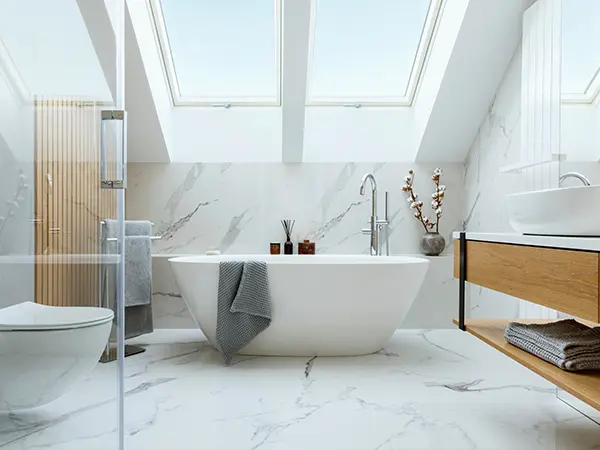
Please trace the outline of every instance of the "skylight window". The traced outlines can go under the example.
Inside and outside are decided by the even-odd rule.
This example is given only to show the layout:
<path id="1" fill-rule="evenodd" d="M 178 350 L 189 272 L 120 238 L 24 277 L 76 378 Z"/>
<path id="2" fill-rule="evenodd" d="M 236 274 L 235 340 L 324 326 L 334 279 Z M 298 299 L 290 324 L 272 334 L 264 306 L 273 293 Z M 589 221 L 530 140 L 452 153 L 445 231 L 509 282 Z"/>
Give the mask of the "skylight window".
<path id="1" fill-rule="evenodd" d="M 440 8 L 441 0 L 313 0 L 313 25 L 309 69 L 308 104 L 378 104 L 411 105 L 417 84 L 432 37 L 434 27 Z"/>
<path id="2" fill-rule="evenodd" d="M 592 102 L 600 91 L 600 48 L 597 44 L 600 40 L 600 2 L 596 0 L 579 0 L 575 1 L 563 1 L 562 20 L 562 65 L 561 88 L 563 99 L 573 101 Z"/>
<path id="3" fill-rule="evenodd" d="M 280 0 L 151 0 L 160 43 L 174 100 L 176 105 L 197 104 L 280 104 Z"/>

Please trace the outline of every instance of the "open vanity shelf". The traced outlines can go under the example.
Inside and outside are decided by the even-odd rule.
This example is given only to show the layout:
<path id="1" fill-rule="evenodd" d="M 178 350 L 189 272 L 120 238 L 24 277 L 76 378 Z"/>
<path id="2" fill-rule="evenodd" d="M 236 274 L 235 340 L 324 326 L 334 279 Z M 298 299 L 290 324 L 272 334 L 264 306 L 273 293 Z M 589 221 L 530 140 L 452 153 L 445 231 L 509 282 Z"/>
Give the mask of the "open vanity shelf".
<path id="1" fill-rule="evenodd" d="M 461 280 L 459 318 L 454 322 L 461 328 L 596 409 L 600 411 L 600 372 L 574 373 L 564 371 L 506 342 L 504 338 L 504 330 L 511 319 L 465 319 L 465 282 L 469 282 L 575 316 L 591 325 L 600 324 L 600 238 L 568 238 L 477 233 L 455 233 L 454 254 L 454 275 Z M 519 321 L 529 323 L 543 323 L 549 320 L 533 320 L 525 319 Z"/>
<path id="2" fill-rule="evenodd" d="M 600 372 L 586 373 L 573 373 L 564 371 L 551 364 L 546 362 L 541 359 L 507 343 L 504 338 L 504 330 L 510 319 L 467 319 L 466 324 L 466 331 L 478 338 L 539 375 L 593 407 L 600 410 Z M 521 322 L 534 323 L 543 323 L 544 320 L 525 320 Z M 454 321 L 458 326 L 458 321 Z"/>

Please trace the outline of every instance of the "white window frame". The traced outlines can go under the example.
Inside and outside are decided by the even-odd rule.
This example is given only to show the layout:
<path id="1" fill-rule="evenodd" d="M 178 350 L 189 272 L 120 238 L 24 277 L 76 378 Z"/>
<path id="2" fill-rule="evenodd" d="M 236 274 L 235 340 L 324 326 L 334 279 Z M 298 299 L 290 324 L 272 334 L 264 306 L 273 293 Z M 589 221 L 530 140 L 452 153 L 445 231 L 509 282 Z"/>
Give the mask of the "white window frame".
<path id="1" fill-rule="evenodd" d="M 267 101 L 249 97 L 248 99 L 233 98 L 230 100 L 219 102 L 210 101 L 203 97 L 193 96 L 182 96 L 176 71 L 161 3 L 161 0 L 148 0 L 150 7 L 158 40 L 159 48 L 165 69 L 168 82 L 174 106 L 197 106 L 220 107 L 228 108 L 232 106 L 281 106 L 281 73 L 282 45 L 281 41 L 282 31 L 282 15 L 281 0 L 273 0 L 275 4 L 275 20 L 276 46 L 276 78 L 277 82 L 276 91 L 276 100 L 272 101 Z"/>
<path id="2" fill-rule="evenodd" d="M 316 0 L 311 0 L 311 25 L 309 45 L 309 69 L 306 106 L 342 106 L 358 108 L 364 106 L 377 106 L 408 107 L 412 106 L 418 86 L 419 82 L 421 78 L 427 57 L 433 44 L 435 31 L 438 22 L 441 14 L 443 4 L 445 0 L 431 0 L 421 34 L 418 47 L 413 62 L 405 95 L 399 99 L 380 99 L 376 100 L 349 98 L 350 97 L 338 98 L 333 98 L 325 100 L 312 100 L 309 98 L 310 88 L 310 83 L 314 67 L 314 41 L 316 21 Z"/>
<path id="3" fill-rule="evenodd" d="M 590 81 L 584 93 L 562 93 L 561 98 L 562 103 L 588 104 L 592 104 L 596 99 L 600 93 L 600 68 L 598 68 L 596 72 Z"/>

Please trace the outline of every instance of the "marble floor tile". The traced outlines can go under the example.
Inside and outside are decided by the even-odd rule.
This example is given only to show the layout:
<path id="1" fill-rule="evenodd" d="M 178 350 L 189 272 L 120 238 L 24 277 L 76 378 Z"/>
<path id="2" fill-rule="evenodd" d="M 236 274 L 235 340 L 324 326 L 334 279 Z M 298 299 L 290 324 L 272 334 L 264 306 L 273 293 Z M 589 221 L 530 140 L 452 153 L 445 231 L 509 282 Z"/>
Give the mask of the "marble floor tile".
<path id="1" fill-rule="evenodd" d="M 163 345 L 149 339 L 146 353 L 126 359 L 126 449 L 287 450 L 390 450 L 410 449 L 587 450 L 600 449 L 600 427 L 557 399 L 554 386 L 488 347 L 471 336 L 456 330 L 429 331 L 398 331 L 384 349 L 375 354 L 361 357 L 316 358 L 238 357 L 230 367 L 224 367 L 220 355 L 207 344 L 188 333 Z M 115 365 L 99 365 L 84 383 L 58 401 L 37 410 L 0 415 L 0 445 L 3 449 L 106 450 L 116 448 L 114 390 L 116 386 Z"/>

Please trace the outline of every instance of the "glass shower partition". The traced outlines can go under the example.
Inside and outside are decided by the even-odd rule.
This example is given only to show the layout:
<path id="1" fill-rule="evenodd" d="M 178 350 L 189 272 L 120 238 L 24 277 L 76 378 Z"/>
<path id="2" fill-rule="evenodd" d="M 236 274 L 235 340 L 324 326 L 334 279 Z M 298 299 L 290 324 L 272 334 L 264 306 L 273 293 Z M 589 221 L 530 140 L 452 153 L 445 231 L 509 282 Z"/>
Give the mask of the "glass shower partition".
<path id="1" fill-rule="evenodd" d="M 124 211 L 127 147 L 124 78 L 124 29 L 125 0 L 2 0 L 0 4 L 0 309 L 26 302 L 61 308 L 51 310 L 69 314 L 41 316 L 42 321 L 27 313 L 20 319 L 36 333 L 2 329 L 6 336 L 0 349 L 2 360 L 0 382 L 0 447 L 8 449 L 43 447 L 66 449 L 123 449 L 124 388 L 123 383 Z M 14 398 L 40 397 L 51 401 L 30 402 L 35 408 L 13 407 L 8 398 Z M 101 304 L 102 271 L 112 274 L 105 288 L 112 292 L 110 304 Z M 102 246 L 101 221 L 110 223 L 112 245 Z M 115 360 L 102 364 L 97 363 L 109 340 L 111 353 Z M 95 323 L 91 318 L 104 317 L 104 332 L 94 331 Z M 114 316 L 112 328 L 106 321 L 112 309 Z"/>

